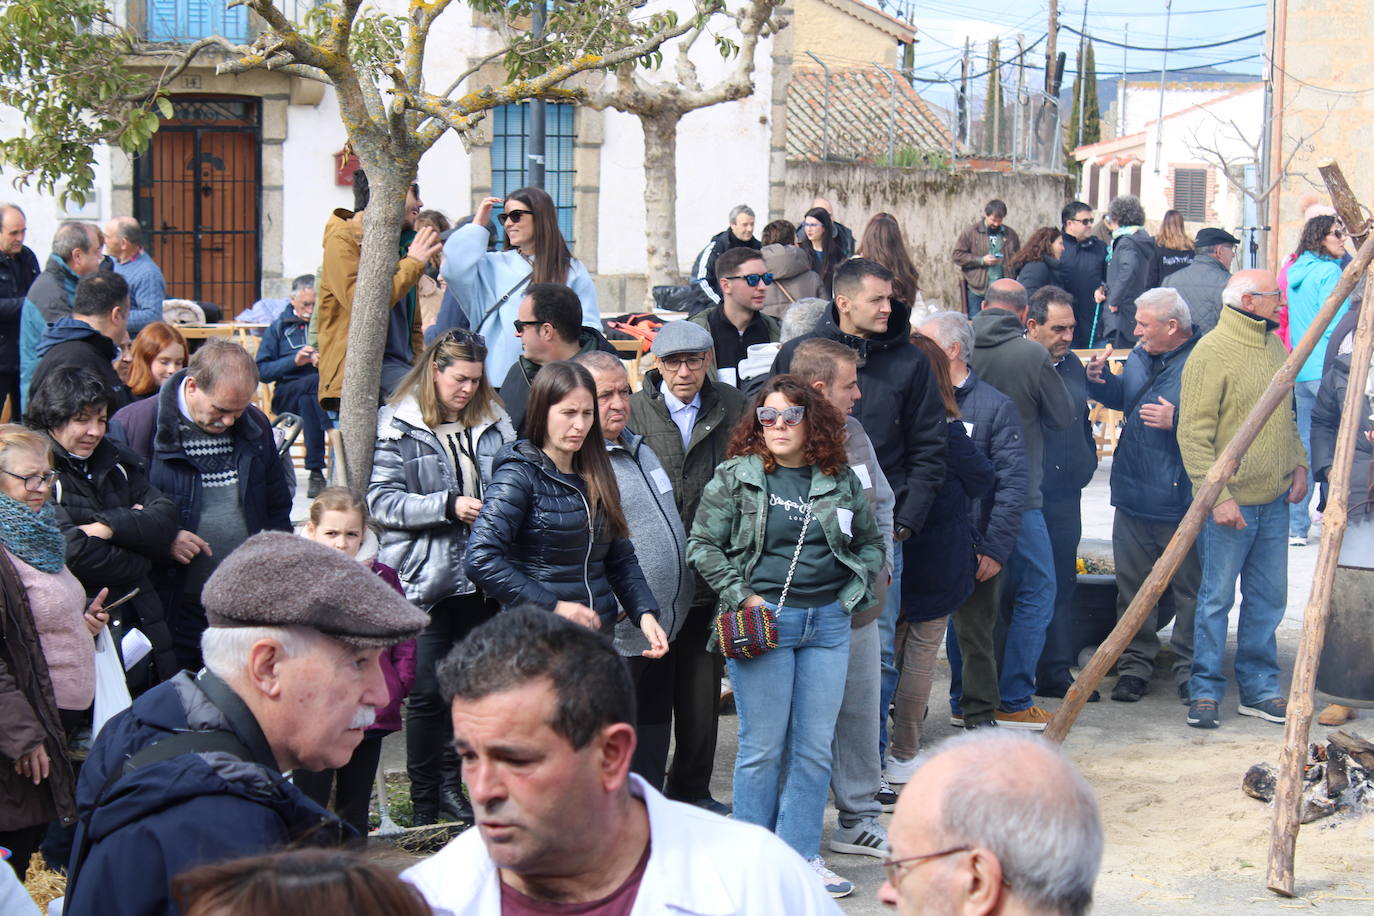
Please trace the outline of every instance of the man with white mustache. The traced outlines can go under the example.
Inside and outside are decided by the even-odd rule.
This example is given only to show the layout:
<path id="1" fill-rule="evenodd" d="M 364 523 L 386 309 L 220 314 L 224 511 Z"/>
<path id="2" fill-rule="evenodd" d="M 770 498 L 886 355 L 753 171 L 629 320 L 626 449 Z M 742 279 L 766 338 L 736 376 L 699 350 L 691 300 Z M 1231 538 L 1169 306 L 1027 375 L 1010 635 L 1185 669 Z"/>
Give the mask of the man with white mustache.
<path id="1" fill-rule="evenodd" d="M 385 647 L 417 635 L 428 618 L 377 576 L 344 553 L 288 533 L 265 532 L 249 539 L 221 563 L 204 587 L 203 600 L 209 624 L 202 637 L 205 669 L 183 672 L 146 693 L 102 728 L 78 782 L 78 825 L 64 911 L 67 915 L 178 913 L 168 887 L 177 874 L 193 866 L 264 852 L 289 844 L 332 845 L 353 832 L 284 777 L 294 769 L 319 770 L 345 764 L 390 696 L 377 659 Z"/>

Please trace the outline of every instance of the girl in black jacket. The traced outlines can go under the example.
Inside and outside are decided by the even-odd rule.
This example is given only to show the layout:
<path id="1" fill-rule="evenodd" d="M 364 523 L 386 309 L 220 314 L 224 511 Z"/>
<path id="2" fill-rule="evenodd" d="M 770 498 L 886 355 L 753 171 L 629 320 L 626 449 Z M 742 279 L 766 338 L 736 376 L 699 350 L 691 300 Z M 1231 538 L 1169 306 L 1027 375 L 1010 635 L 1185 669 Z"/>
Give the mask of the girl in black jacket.
<path id="1" fill-rule="evenodd" d="M 585 367 L 565 360 L 544 365 L 532 384 L 525 421 L 528 437 L 502 449 L 496 456 L 491 479 L 469 541 L 465 568 L 470 579 L 505 608 L 530 603 L 592 628 L 612 629 L 622 606 L 650 642 L 645 657 L 660 658 L 668 652 L 668 639 L 656 619 L 658 608 L 634 554 L 598 418 L 595 383 Z"/>
<path id="2" fill-rule="evenodd" d="M 1043 227 L 1036 230 L 1012 259 L 1008 266 L 1009 273 L 1025 288 L 1027 299 L 1041 288 L 1048 285 L 1063 286 L 1061 262 L 1065 246 L 1061 230 L 1050 227 Z"/>

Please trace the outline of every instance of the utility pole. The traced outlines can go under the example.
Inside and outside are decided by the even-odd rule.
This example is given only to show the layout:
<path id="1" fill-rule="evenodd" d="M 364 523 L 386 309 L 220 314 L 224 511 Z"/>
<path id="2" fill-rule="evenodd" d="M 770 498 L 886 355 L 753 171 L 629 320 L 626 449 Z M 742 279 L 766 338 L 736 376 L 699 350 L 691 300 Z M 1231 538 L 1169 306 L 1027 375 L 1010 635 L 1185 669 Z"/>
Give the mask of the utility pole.
<path id="1" fill-rule="evenodd" d="M 970 38 L 966 36 L 961 68 L 960 90 L 957 101 L 958 121 L 958 128 L 961 140 L 967 144 L 970 138 L 969 125 L 968 95 L 971 58 L 971 49 Z"/>
<path id="2" fill-rule="evenodd" d="M 1046 94 L 1050 95 L 1054 93 L 1055 71 L 1055 66 L 1057 58 L 1058 0 L 1050 0 L 1048 7 L 1048 27 L 1044 89 Z"/>
<path id="3" fill-rule="evenodd" d="M 1158 176 L 1162 169 L 1162 139 L 1164 124 L 1165 79 L 1167 64 L 1167 51 L 1169 40 L 1171 13 L 1171 0 L 1165 0 L 1166 12 L 1164 50 L 1161 60 L 1158 113 L 1156 125 L 1156 138 L 1154 171 Z"/>
<path id="4" fill-rule="evenodd" d="M 1129 42 L 1129 25 L 1124 26 L 1124 32 L 1122 52 L 1122 76 L 1118 93 L 1118 120 L 1119 124 L 1118 137 L 1126 135 L 1126 93 L 1128 66 L 1128 50 L 1126 46 Z"/>
<path id="5" fill-rule="evenodd" d="M 1077 69 L 1077 75 L 1079 84 L 1078 103 L 1078 117 L 1076 146 L 1082 146 L 1084 126 L 1085 102 L 1085 89 L 1086 83 L 1084 70 L 1086 63 L 1086 35 L 1088 0 L 1084 0 Z"/>
<path id="6" fill-rule="evenodd" d="M 1024 35 L 1018 33 L 1017 38 L 1018 55 L 1017 84 L 1017 91 L 1014 110 L 1012 154 L 1012 160 L 1014 164 L 1023 139 L 1022 132 L 1025 128 L 1022 123 L 1026 121 L 1025 83 Z"/>
<path id="7" fill-rule="evenodd" d="M 527 181 L 529 186 L 543 188 L 545 184 L 546 114 L 546 102 L 542 99 L 535 99 L 530 102 L 530 125 L 527 154 L 528 164 L 528 174 Z M 534 5 L 532 16 L 532 32 L 536 45 L 542 41 L 544 34 L 546 11 L 546 0 L 542 0 Z"/>

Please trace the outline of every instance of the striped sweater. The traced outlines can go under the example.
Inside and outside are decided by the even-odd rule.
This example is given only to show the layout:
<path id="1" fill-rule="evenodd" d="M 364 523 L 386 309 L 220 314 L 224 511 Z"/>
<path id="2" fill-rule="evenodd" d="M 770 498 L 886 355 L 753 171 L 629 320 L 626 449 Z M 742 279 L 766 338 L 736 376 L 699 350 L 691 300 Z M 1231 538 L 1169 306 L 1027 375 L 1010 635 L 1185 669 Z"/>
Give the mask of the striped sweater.
<path id="1" fill-rule="evenodd" d="M 1177 425 L 1177 437 L 1182 459 L 1195 490 L 1201 487 L 1210 468 L 1240 426 L 1287 357 L 1277 337 L 1270 332 L 1270 323 L 1233 307 L 1224 307 L 1215 329 L 1202 336 L 1184 367 Z M 1242 506 L 1267 504 L 1281 497 L 1290 488 L 1294 469 L 1308 464 L 1290 402 L 1274 411 L 1243 458 L 1235 475 L 1219 494 L 1214 505 L 1233 498 Z"/>

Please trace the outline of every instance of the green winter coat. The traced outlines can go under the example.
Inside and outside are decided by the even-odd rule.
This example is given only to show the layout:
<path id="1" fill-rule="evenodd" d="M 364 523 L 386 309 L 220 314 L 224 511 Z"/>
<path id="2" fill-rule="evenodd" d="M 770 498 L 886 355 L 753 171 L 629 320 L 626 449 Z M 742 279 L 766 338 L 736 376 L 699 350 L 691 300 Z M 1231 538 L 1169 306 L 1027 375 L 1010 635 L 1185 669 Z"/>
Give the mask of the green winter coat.
<path id="1" fill-rule="evenodd" d="M 762 459 L 754 455 L 732 458 L 721 464 L 702 494 L 688 542 L 688 560 L 719 595 L 718 610 L 738 608 L 754 592 L 748 581 L 761 554 L 768 509 L 768 493 Z M 854 574 L 840 590 L 839 603 L 848 615 L 874 604 L 876 579 L 884 565 L 885 549 L 871 505 L 856 474 L 847 467 L 832 478 L 813 466 L 810 489 L 814 521 L 819 523 L 836 558 Z M 837 511 L 842 508 L 853 512 L 849 535 L 842 531 Z"/>

